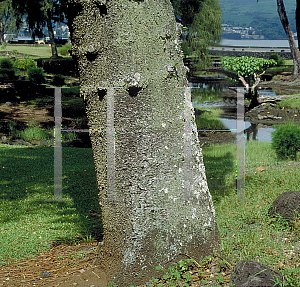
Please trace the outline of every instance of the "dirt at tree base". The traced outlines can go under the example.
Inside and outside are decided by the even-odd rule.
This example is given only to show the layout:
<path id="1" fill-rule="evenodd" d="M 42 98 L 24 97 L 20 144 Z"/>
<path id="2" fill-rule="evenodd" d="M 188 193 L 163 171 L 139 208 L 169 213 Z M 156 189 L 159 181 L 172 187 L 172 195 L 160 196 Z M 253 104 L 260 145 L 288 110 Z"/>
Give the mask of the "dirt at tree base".
<path id="1" fill-rule="evenodd" d="M 50 250 L 41 252 L 38 256 L 16 261 L 0 267 L 0 286 L 7 287 L 30 287 L 34 286 L 61 287 L 71 287 L 75 286 L 82 287 L 107 287 L 106 279 L 99 266 L 95 265 L 97 254 L 97 240 L 89 243 L 74 245 L 61 244 L 53 247 Z M 207 285 L 202 286 L 210 286 L 218 279 L 220 272 L 225 280 L 219 286 L 228 286 L 231 279 L 230 274 L 232 268 L 227 264 L 221 262 L 222 258 L 214 256 L 199 268 L 195 264 L 190 266 L 189 271 L 194 283 L 191 283 L 191 287 L 200 286 L 196 282 L 202 279 L 207 280 Z M 136 286 L 139 287 L 145 287 L 148 285 Z"/>

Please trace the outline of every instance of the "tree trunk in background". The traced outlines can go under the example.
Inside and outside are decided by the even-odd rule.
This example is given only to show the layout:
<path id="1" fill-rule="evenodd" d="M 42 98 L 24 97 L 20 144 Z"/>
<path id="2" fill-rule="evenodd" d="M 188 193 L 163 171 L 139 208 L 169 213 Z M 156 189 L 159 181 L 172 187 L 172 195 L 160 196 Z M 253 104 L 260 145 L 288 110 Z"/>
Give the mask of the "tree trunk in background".
<path id="1" fill-rule="evenodd" d="M 277 4 L 278 12 L 282 25 L 288 38 L 289 43 L 294 63 L 294 74 L 293 72 L 294 77 L 299 77 L 300 69 L 300 57 L 299 52 L 296 45 L 292 30 L 291 29 L 286 13 L 284 5 L 283 0 L 277 0 Z"/>
<path id="2" fill-rule="evenodd" d="M 300 0 L 296 0 L 296 10 L 295 15 L 296 21 L 297 39 L 298 37 L 298 49 L 300 52 Z"/>
<path id="3" fill-rule="evenodd" d="M 54 34 L 51 19 L 51 12 L 49 9 L 47 12 L 48 17 L 47 18 L 47 26 L 49 34 L 50 42 L 51 43 L 52 57 L 50 58 L 58 58 L 57 46 L 56 46 Z"/>
<path id="4" fill-rule="evenodd" d="M 144 284 L 159 274 L 154 267 L 158 265 L 166 266 L 188 257 L 177 253 L 184 253 L 198 260 L 213 254 L 213 250 L 219 250 L 219 236 L 212 199 L 208 189 L 202 155 L 186 78 L 186 69 L 183 64 L 179 39 L 181 27 L 176 24 L 173 9 L 169 0 L 149 0 L 141 1 L 123 0 L 97 1 L 69 0 L 68 15 L 72 45 L 72 53 L 77 59 L 80 76 L 81 92 L 85 99 L 97 177 L 104 232 L 103 242 L 99 246 L 99 265 L 107 277 L 107 282 L 114 282 L 121 287 Z"/>

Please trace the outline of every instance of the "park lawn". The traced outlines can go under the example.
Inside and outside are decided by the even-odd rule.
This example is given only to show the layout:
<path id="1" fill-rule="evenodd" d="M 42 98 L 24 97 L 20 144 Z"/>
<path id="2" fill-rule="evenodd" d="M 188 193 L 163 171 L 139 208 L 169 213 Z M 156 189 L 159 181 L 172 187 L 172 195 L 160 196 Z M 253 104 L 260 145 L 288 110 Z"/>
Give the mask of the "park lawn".
<path id="1" fill-rule="evenodd" d="M 297 162 L 277 159 L 271 147 L 271 143 L 252 141 L 246 143 L 245 150 L 246 165 L 245 184 L 245 197 L 247 201 L 236 201 L 235 170 L 236 144 L 212 145 L 202 149 L 209 188 L 212 195 L 221 239 L 221 254 L 233 267 L 239 260 L 255 260 L 281 271 L 284 276 L 285 282 L 291 284 L 286 286 L 300 286 L 300 259 L 299 252 L 300 230 L 290 230 L 284 221 L 270 218 L 267 213 L 273 201 L 282 193 L 289 190 L 300 190 L 300 166 L 298 165 L 288 167 L 267 169 L 261 173 L 254 168 L 262 166 L 267 167 L 276 165 L 297 164 Z M 300 156 L 300 152 L 298 152 L 298 159 Z"/>
<path id="2" fill-rule="evenodd" d="M 95 219 L 88 215 L 91 210 L 100 212 L 92 153 L 91 149 L 63 148 L 63 197 L 70 201 L 54 202 L 46 200 L 53 199 L 54 179 L 53 163 L 54 151 L 52 147 L 37 147 L 31 148 L 15 146 L 0 145 L 0 166 L 1 170 L 0 185 L 0 265 L 19 259 L 33 256 L 42 250 L 50 248 L 48 242 L 58 240 L 63 241 L 91 239 L 94 234 L 101 232 L 102 226 L 99 218 Z"/>
<path id="3" fill-rule="evenodd" d="M 284 107 L 288 108 L 299 109 L 300 111 L 300 94 L 295 94 L 288 97 L 288 98 L 281 101 L 277 103 L 277 106 L 280 107 Z"/>
<path id="4" fill-rule="evenodd" d="M 1 51 L 15 52 L 31 56 L 35 58 L 47 58 L 51 57 L 52 53 L 51 52 L 51 47 L 47 45 L 38 45 L 40 46 L 34 45 L 11 45 L 7 44 L 9 45 L 4 45 L 1 47 Z"/>
<path id="5" fill-rule="evenodd" d="M 101 230 L 101 220 L 95 221 L 88 216 L 90 211 L 100 212 L 98 203 L 95 171 L 91 149 L 63 148 L 63 196 L 71 201 L 55 202 L 48 202 L 47 199 L 53 198 L 53 148 L 36 147 L 32 148 L 0 145 L 0 166 L 1 170 L 0 191 L 1 196 L 0 211 L 0 262 L 4 264 L 22 258 L 33 256 L 43 249 L 49 248 L 46 242 L 58 240 L 68 241 L 80 238 L 91 238 L 96 230 Z M 213 145 L 203 148 L 203 154 L 209 188 L 212 195 L 221 239 L 221 255 L 233 266 L 239 261 L 245 259 L 255 260 L 281 271 L 285 279 L 291 286 L 300 286 L 299 244 L 300 238 L 299 231 L 289 229 L 282 220 L 275 220 L 268 217 L 267 213 L 269 208 L 278 195 L 289 190 L 300 190 L 300 171 L 299 166 L 267 169 L 261 173 L 254 168 L 261 166 L 270 167 L 275 165 L 294 164 L 298 163 L 287 160 L 278 160 L 269 143 L 253 141 L 246 143 L 246 173 L 245 196 L 249 201 L 236 202 L 235 177 L 235 164 L 236 148 L 235 144 Z"/>

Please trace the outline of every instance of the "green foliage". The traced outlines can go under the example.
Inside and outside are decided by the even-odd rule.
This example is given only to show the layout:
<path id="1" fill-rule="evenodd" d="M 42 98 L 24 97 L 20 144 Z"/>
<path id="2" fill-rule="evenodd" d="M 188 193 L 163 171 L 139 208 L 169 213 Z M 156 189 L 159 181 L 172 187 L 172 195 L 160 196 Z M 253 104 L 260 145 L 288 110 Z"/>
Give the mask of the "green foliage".
<path id="1" fill-rule="evenodd" d="M 11 60 L 7 59 L 2 59 L 0 62 L 0 68 L 3 69 L 13 69 L 13 64 Z"/>
<path id="2" fill-rule="evenodd" d="M 198 60 L 197 67 L 203 67 L 209 62 L 208 49 L 207 51 L 208 46 L 214 45 L 215 43 L 220 41 L 221 33 L 221 25 L 222 15 L 219 0 L 203 0 L 199 1 L 193 0 L 171 0 L 176 14 L 180 16 L 183 26 L 185 26 L 183 36 L 182 48 L 185 55 L 190 54 L 194 54 Z"/>
<path id="3" fill-rule="evenodd" d="M 14 66 L 15 68 L 20 70 L 21 71 L 25 71 L 25 72 L 30 68 L 37 68 L 37 64 L 36 63 L 33 59 L 27 58 L 20 58 L 15 60 Z"/>
<path id="4" fill-rule="evenodd" d="M 275 151 L 279 159 L 288 159 L 286 158 L 296 159 L 297 151 L 299 151 L 300 149 L 300 127 L 297 125 L 293 123 L 287 123 L 278 127 L 277 127 L 276 131 L 272 133 L 272 148 L 276 150 Z"/>
<path id="5" fill-rule="evenodd" d="M 282 37 L 286 37 L 284 30 L 278 16 L 276 1 L 261 0 L 257 3 L 255 0 L 251 1 L 244 1 L 241 6 L 241 0 L 222 0 L 221 3 L 223 15 L 223 23 L 230 24 L 234 26 L 249 27 L 253 27 L 257 34 L 264 35 L 266 39 L 276 39 Z M 292 27 L 296 27 L 295 22 L 295 1 L 284 1 L 284 3 L 289 21 L 294 33 L 296 30 Z"/>
<path id="6" fill-rule="evenodd" d="M 272 59 L 276 61 L 276 66 L 279 66 L 284 64 L 284 59 L 277 54 L 278 53 L 274 53 L 270 55 L 269 58 L 270 59 Z"/>
<path id="7" fill-rule="evenodd" d="M 20 132 L 20 137 L 24 139 L 25 141 L 30 142 L 34 141 L 35 140 L 45 140 L 49 139 L 49 134 L 46 133 L 43 129 L 38 126 L 32 126 L 34 127 L 30 127 Z"/>
<path id="8" fill-rule="evenodd" d="M 80 117 L 85 114 L 85 110 L 84 101 L 82 98 L 64 97 L 62 100 L 62 103 L 63 115 L 67 117 Z"/>
<path id="9" fill-rule="evenodd" d="M 0 3 L 0 19 L 1 17 L 0 23 L 1 21 L 0 31 L 2 35 L 2 36 L 6 33 L 11 33 L 16 32 L 15 18 L 13 16 L 11 5 L 11 0 L 1 0 Z M 5 40 L 0 37 L 0 44 L 2 44 L 2 40 Z"/>
<path id="10" fill-rule="evenodd" d="M 244 77 L 249 77 L 255 73 L 261 72 L 267 68 L 267 67 L 272 66 L 277 64 L 275 60 L 271 59 L 267 60 L 267 59 L 251 57 L 243 56 L 241 57 L 223 57 L 222 60 L 222 64 L 225 69 L 235 72 L 240 75 Z"/>
<path id="11" fill-rule="evenodd" d="M 61 86 L 65 85 L 65 77 L 62 75 L 54 75 L 54 76 L 52 80 L 52 85 L 57 86 Z"/>
<path id="12" fill-rule="evenodd" d="M 5 80 L 12 80 L 15 76 L 15 72 L 14 70 L 12 61 L 8 59 L 2 59 L 0 62 L 0 79 Z"/>
<path id="13" fill-rule="evenodd" d="M 71 48 L 71 45 L 70 44 L 66 44 L 62 46 L 57 48 L 59 54 L 61 54 L 62 56 L 66 56 L 70 53 L 68 52 Z"/>
<path id="14" fill-rule="evenodd" d="M 172 266 L 169 267 L 168 270 L 163 270 L 165 269 L 161 266 L 156 266 L 156 270 L 160 270 L 164 271 L 164 274 L 161 279 L 154 278 L 152 279 L 155 284 L 151 286 L 168 286 L 172 287 L 179 286 L 186 286 L 188 287 L 192 281 L 192 279 L 189 272 L 189 267 L 192 262 L 192 264 L 196 261 L 193 259 L 187 259 L 185 260 L 181 260 Z M 177 285 L 180 281 L 181 285 Z M 163 285 L 163 283 L 165 283 L 168 285 Z"/>
<path id="15" fill-rule="evenodd" d="M 44 83 L 45 81 L 45 76 L 42 68 L 32 68 L 28 69 L 28 75 L 27 80 L 33 83 L 38 85 Z"/>
<path id="16" fill-rule="evenodd" d="M 63 88 L 62 89 L 62 96 L 64 97 L 79 96 L 80 94 L 80 86 L 71 86 L 73 87 Z"/>

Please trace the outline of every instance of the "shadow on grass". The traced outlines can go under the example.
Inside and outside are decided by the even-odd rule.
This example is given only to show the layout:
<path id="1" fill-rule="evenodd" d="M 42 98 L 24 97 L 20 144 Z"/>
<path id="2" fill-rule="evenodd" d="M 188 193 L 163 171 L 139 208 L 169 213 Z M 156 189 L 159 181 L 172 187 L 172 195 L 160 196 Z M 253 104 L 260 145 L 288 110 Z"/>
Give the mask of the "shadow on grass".
<path id="1" fill-rule="evenodd" d="M 224 155 L 216 156 L 211 156 L 209 152 L 204 152 L 204 162 L 208 186 L 214 202 L 216 203 L 219 202 L 222 197 L 229 195 L 232 190 L 237 185 L 234 179 L 230 182 L 226 181 L 226 176 L 232 174 L 235 170 L 235 159 L 232 153 L 228 152 Z"/>
<path id="2" fill-rule="evenodd" d="M 25 213 L 30 214 L 42 212 L 42 216 L 46 216 L 47 212 L 54 213 L 60 218 L 55 221 L 66 222 L 70 222 L 79 227 L 80 232 L 83 236 L 87 237 L 91 236 L 98 240 L 102 240 L 102 233 L 101 212 L 98 197 L 98 191 L 92 153 L 92 149 L 67 148 L 63 148 L 63 196 L 73 200 L 70 202 L 47 202 L 46 199 L 53 198 L 54 182 L 54 152 L 53 148 L 37 147 L 33 148 L 19 147 L 15 147 L 0 145 L 0 198 L 4 208 L 10 209 L 2 214 L 1 222 L 7 222 L 12 221 L 17 222 Z M 71 217 L 70 214 L 74 211 L 77 216 Z M 5 202 L 10 203 L 5 206 Z"/>

